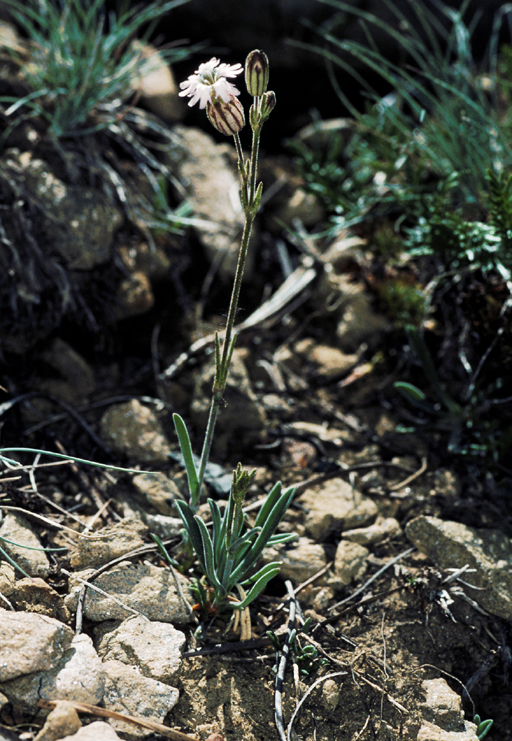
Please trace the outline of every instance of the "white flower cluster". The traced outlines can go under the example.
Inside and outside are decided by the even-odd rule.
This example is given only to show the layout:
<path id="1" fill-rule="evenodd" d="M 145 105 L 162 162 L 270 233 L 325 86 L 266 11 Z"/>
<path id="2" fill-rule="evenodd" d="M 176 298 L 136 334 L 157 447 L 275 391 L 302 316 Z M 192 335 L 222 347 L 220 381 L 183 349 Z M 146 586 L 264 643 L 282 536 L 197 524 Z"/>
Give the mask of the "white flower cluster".
<path id="1" fill-rule="evenodd" d="M 211 102 L 219 99 L 228 104 L 235 97 L 241 93 L 227 78 L 232 78 L 244 71 L 241 64 L 229 65 L 213 57 L 210 61 L 200 64 L 194 74 L 189 76 L 187 80 L 179 85 L 182 89 L 179 95 L 192 98 L 187 105 L 192 106 L 199 101 L 199 106 L 202 110 Z"/>

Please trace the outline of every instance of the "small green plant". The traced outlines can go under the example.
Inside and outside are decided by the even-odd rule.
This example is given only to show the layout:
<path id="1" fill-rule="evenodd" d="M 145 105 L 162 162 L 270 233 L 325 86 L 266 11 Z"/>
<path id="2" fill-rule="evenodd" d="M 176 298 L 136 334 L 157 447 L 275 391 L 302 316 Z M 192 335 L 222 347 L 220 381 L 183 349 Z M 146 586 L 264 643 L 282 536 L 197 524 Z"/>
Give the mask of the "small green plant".
<path id="1" fill-rule="evenodd" d="M 280 483 L 276 484 L 268 495 L 257 516 L 253 528 L 248 528 L 242 509 L 244 499 L 255 472 L 247 473 L 239 464 L 233 475 L 233 481 L 228 503 L 222 516 L 216 501 L 208 499 L 212 520 L 212 532 L 211 536 L 202 518 L 195 514 L 193 508 L 185 502 L 177 500 L 176 505 L 202 569 L 210 586 L 209 590 L 201 589 L 200 582 L 197 587 L 197 593 L 202 608 L 206 610 L 217 610 L 223 606 L 234 587 L 253 585 L 244 600 L 230 601 L 232 606 L 242 609 L 258 596 L 269 581 L 279 573 L 280 562 L 271 562 L 252 574 L 252 569 L 265 547 L 286 542 L 296 536 L 288 534 L 274 535 L 275 530 L 282 519 L 295 493 L 294 487 L 283 491 Z"/>
<path id="2" fill-rule="evenodd" d="M 480 717 L 477 713 L 473 719 L 473 721 L 477 727 L 477 736 L 480 741 L 486 737 L 490 730 L 493 724 L 493 719 L 489 719 L 482 721 Z"/>
<path id="3" fill-rule="evenodd" d="M 113 12 L 105 17 L 103 0 L 71 0 L 63 4 L 57 0 L 28 0 L 24 3 L 14 0 L 6 0 L 14 19 L 29 39 L 31 59 L 28 64 L 13 51 L 13 56 L 22 69 L 31 92 L 20 99 L 11 99 L 12 105 L 4 112 L 8 118 L 23 109 L 48 121 L 48 134 L 55 138 L 80 136 L 111 126 L 123 113 L 123 104 L 129 95 L 135 78 L 150 70 L 155 63 L 140 44 L 131 43 L 138 37 L 142 42 L 149 38 L 157 21 L 163 14 L 188 0 L 153 1 L 143 9 L 137 6 L 123 12 L 118 16 Z M 188 53 L 177 47 L 166 52 L 167 58 L 175 60 L 184 57 Z"/>
<path id="4" fill-rule="evenodd" d="M 458 186 L 459 174 L 455 173 L 437 188 L 437 192 L 430 200 L 424 200 L 424 212 L 415 226 L 407 230 L 407 237 L 403 243 L 410 256 L 437 255 L 447 269 L 471 268 L 483 270 L 496 269 L 507 281 L 510 277 L 512 269 L 512 176 L 504 171 L 497 173 L 489 169 L 486 173 L 486 189 L 483 195 L 488 207 L 488 222 L 467 219 L 464 207 L 454 208 L 450 198 L 450 192 Z"/>
<path id="5" fill-rule="evenodd" d="M 313 626 L 313 621 L 309 617 L 304 623 L 300 631 L 293 629 L 290 637 L 289 644 L 292 648 L 293 654 L 301 675 L 305 677 L 309 677 L 328 663 L 328 659 L 320 656 L 318 649 L 314 646 L 308 643 L 302 646 L 299 640 L 300 634 L 307 635 L 311 630 Z M 272 631 L 267 631 L 267 635 L 276 649 L 278 658 L 283 649 L 283 645 L 279 637 Z"/>
<path id="6" fill-rule="evenodd" d="M 199 102 L 201 108 L 205 108 L 210 122 L 221 133 L 233 136 L 237 153 L 241 185 L 240 196 L 245 215 L 245 226 L 242 237 L 223 342 L 217 334 L 215 344 L 215 371 L 210 408 L 200 460 L 196 467 L 188 431 L 183 420 L 177 413 L 173 417 L 188 480 L 189 502 L 177 502 L 177 507 L 185 528 L 185 543 L 194 550 L 207 582 L 206 587 L 198 580 L 195 590 L 203 610 L 219 612 L 229 606 L 242 609 L 258 596 L 271 578 L 278 573 L 280 564 L 276 562 L 268 564 L 255 573 L 250 574 L 265 546 L 288 541 L 293 535 L 273 535 L 295 494 L 294 487 L 283 491 L 280 482 L 273 487 L 259 512 L 253 528 L 248 527 L 243 514 L 243 500 L 255 474 L 243 470 L 240 463 L 234 473 L 228 503 L 222 515 L 215 501 L 208 499 L 212 520 L 212 535 L 197 513 L 219 409 L 222 404 L 236 339 L 234 325 L 252 227 L 261 200 L 262 186 L 256 179 L 261 128 L 276 104 L 275 92 L 267 91 L 269 71 L 268 59 L 263 52 L 256 50 L 248 55 L 245 65 L 246 87 L 253 100 L 249 113 L 252 141 L 250 158 L 245 160 L 239 134 L 245 123 L 244 111 L 236 96 L 240 93 L 228 79 L 242 73 L 243 66 L 222 64 L 215 58 L 203 64 L 183 83 L 180 95 L 190 97 L 189 106 Z M 236 587 L 253 583 L 245 599 L 236 600 L 229 594 Z"/>

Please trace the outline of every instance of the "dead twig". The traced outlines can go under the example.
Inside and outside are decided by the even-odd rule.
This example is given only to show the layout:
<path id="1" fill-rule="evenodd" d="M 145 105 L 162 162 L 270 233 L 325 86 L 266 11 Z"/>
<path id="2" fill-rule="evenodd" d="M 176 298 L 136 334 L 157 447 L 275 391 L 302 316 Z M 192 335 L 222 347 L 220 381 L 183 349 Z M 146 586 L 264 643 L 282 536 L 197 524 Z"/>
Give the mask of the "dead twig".
<path id="1" fill-rule="evenodd" d="M 295 630 L 296 600 L 292 585 L 290 581 L 284 582 L 290 597 L 290 606 L 289 617 L 286 636 L 279 663 L 275 686 L 275 722 L 280 741 L 286 741 L 287 737 L 285 732 L 282 714 L 282 694 L 285 672 L 290 650 L 291 643 L 295 634 Z"/>
<path id="2" fill-rule="evenodd" d="M 423 456 L 421 465 L 419 469 L 401 482 L 388 486 L 389 490 L 394 491 L 401 489 L 409 484 L 424 473 L 427 469 L 427 458 Z"/>
<path id="3" fill-rule="evenodd" d="M 76 711 L 105 718 L 110 718 L 133 724 L 140 727 L 145 728 L 165 736 L 173 741 L 197 741 L 197 737 L 188 735 L 170 728 L 162 724 L 155 722 L 110 710 L 86 703 L 71 701 L 65 701 L 39 700 L 38 705 L 41 707 L 52 709 L 61 704 L 65 703 Z"/>

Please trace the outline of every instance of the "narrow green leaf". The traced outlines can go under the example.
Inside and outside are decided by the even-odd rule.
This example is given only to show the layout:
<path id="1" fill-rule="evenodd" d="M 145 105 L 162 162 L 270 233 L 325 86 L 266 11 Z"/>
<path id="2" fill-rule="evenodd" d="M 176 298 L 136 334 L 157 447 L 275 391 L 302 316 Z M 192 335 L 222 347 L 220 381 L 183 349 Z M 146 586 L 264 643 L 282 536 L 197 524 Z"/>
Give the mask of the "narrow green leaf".
<path id="1" fill-rule="evenodd" d="M 412 401 L 425 401 L 426 397 L 424 393 L 417 387 L 412 384 L 405 382 L 394 382 L 394 388 L 400 392 Z"/>
<path id="2" fill-rule="evenodd" d="M 270 571 L 275 570 L 275 567 L 279 569 L 282 564 L 282 561 L 275 561 L 267 564 L 260 569 L 255 573 L 243 581 L 239 582 L 241 586 L 245 587 L 249 585 L 258 581 L 259 579 Z"/>
<path id="3" fill-rule="evenodd" d="M 236 603 L 232 603 L 235 609 L 243 609 L 253 601 L 263 590 L 266 587 L 267 583 L 279 573 L 279 566 L 274 569 L 269 571 L 256 582 L 242 602 Z"/>
<path id="4" fill-rule="evenodd" d="M 257 516 L 255 522 L 255 526 L 262 526 L 281 495 L 282 491 L 282 482 L 277 482 L 270 491 Z"/>
<path id="5" fill-rule="evenodd" d="M 275 534 L 270 537 L 267 543 L 268 547 L 275 545 L 280 544 L 291 542 L 297 539 L 298 535 L 295 533 L 281 533 L 279 534 Z"/>
<path id="6" fill-rule="evenodd" d="M 170 556 L 165 546 L 159 537 L 155 533 L 150 533 L 150 537 L 153 539 L 157 546 L 160 553 L 166 562 L 171 566 L 178 566 L 178 562 Z"/>
<path id="7" fill-rule="evenodd" d="M 194 517 L 194 510 L 185 502 L 178 499 L 175 503 L 176 507 L 191 541 L 192 545 L 204 571 L 206 571 L 203 553 L 203 545 L 200 530 Z"/>
<path id="8" fill-rule="evenodd" d="M 266 520 L 258 537 L 249 552 L 231 575 L 229 582 L 229 590 L 239 581 L 243 579 L 248 570 L 252 567 L 259 557 L 266 546 L 270 537 L 274 532 L 282 519 L 296 491 L 295 487 L 291 487 L 284 492 L 276 503 Z"/>
<path id="9" fill-rule="evenodd" d="M 206 575 L 212 585 L 219 588 L 222 588 L 222 584 L 219 580 L 216 572 L 214 554 L 212 541 L 207 528 L 202 518 L 196 515 L 194 519 L 199 528 L 202 541 L 202 547 L 205 570 Z"/>
<path id="10" fill-rule="evenodd" d="M 181 452 L 183 456 L 187 477 L 190 497 L 190 501 L 195 507 L 199 494 L 199 481 L 197 472 L 194 461 L 189 435 L 184 421 L 181 416 L 175 413 L 173 419 L 179 442 Z"/>
<path id="11" fill-rule="evenodd" d="M 221 525 L 221 516 L 219 508 L 216 502 L 211 499 L 207 499 L 212 518 L 212 538 L 215 562 L 218 563 L 221 553 L 221 551 L 224 545 L 220 537 Z"/>

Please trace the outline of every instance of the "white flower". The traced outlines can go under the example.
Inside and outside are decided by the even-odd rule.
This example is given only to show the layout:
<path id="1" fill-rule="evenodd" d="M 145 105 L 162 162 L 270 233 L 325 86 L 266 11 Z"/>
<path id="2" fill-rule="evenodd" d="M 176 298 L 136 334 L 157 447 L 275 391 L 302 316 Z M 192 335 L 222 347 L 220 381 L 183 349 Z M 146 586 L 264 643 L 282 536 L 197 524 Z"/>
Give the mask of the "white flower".
<path id="1" fill-rule="evenodd" d="M 241 93 L 233 84 L 226 79 L 234 77 L 242 72 L 243 68 L 241 64 L 230 65 L 225 63 L 220 63 L 218 59 L 212 58 L 209 62 L 201 64 L 194 74 L 189 76 L 185 82 L 180 83 L 181 91 L 178 95 L 192 97 L 187 105 L 192 106 L 199 101 L 200 108 L 204 109 L 208 103 L 219 99 L 228 104 L 233 96 L 237 96 Z"/>

